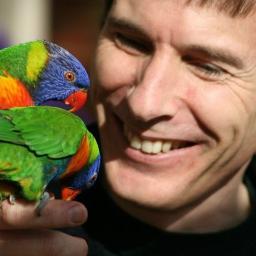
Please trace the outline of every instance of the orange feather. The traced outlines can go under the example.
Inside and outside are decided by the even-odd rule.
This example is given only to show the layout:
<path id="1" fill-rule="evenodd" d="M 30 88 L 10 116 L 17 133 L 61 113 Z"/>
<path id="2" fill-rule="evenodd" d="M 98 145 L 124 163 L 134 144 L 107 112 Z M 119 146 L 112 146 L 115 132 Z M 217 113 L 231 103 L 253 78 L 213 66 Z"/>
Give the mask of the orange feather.
<path id="1" fill-rule="evenodd" d="M 28 91 L 22 82 L 14 78 L 10 75 L 6 73 L 6 76 L 0 76 L 0 109 L 6 109 L 14 107 L 23 107 L 35 105 Z"/>
<path id="2" fill-rule="evenodd" d="M 89 141 L 87 137 L 85 135 L 82 140 L 79 148 L 77 152 L 71 159 L 64 173 L 62 174 L 61 178 L 64 178 L 69 176 L 77 172 L 85 166 L 88 160 L 89 154 Z"/>

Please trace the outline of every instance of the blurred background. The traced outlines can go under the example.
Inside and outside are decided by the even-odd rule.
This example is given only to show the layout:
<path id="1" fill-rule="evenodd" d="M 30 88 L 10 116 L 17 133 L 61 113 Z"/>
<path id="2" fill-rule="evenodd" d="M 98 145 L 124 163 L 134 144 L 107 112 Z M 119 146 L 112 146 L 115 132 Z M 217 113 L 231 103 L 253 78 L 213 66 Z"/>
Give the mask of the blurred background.
<path id="1" fill-rule="evenodd" d="M 79 59 L 90 74 L 91 65 L 93 57 L 93 53 L 102 18 L 104 7 L 104 0 L 0 0 L 0 49 L 12 44 L 16 44 L 37 39 L 44 39 L 52 41 L 67 49 Z M 85 117 L 89 122 L 93 118 L 89 104 L 86 110 Z"/>

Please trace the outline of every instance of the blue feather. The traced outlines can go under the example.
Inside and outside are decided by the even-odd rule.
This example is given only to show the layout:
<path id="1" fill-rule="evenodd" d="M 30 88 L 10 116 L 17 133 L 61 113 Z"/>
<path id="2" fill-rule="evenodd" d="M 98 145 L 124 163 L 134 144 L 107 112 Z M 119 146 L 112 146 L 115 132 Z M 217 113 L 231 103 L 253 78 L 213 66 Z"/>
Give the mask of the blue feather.
<path id="1" fill-rule="evenodd" d="M 45 101 L 54 99 L 59 100 L 63 100 L 67 98 L 70 94 L 75 92 L 83 88 L 87 90 L 89 87 L 90 83 L 88 75 L 86 71 L 80 62 L 71 54 L 67 51 L 61 47 L 57 45 L 50 42 L 44 41 L 45 45 L 48 50 L 49 54 L 49 60 L 46 67 L 40 76 L 39 83 L 34 92 L 33 92 L 36 105 L 40 105 Z M 75 74 L 76 78 L 73 82 L 68 81 L 65 77 L 65 72 L 70 71 Z"/>
<path id="2" fill-rule="evenodd" d="M 86 189 L 91 187 L 94 183 L 95 182 L 100 169 L 101 159 L 100 154 L 93 163 L 84 170 L 81 171 L 77 173 L 70 179 L 68 184 L 65 184 L 65 186 L 73 189 L 80 190 Z"/>

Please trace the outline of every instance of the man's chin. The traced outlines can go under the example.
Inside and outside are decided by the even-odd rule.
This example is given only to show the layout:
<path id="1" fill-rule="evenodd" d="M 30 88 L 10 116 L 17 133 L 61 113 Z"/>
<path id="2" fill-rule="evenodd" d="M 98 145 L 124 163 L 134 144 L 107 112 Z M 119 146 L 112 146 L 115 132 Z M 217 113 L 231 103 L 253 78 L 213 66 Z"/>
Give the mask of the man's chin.
<path id="1" fill-rule="evenodd" d="M 127 205 L 142 208 L 152 209 L 156 210 L 167 211 L 178 208 L 182 205 L 185 198 L 184 194 L 187 189 L 184 185 L 185 184 L 180 182 L 177 180 L 174 185 L 172 181 L 160 176 L 150 175 L 144 172 L 139 171 L 130 166 L 125 166 L 121 163 L 115 163 L 113 162 L 106 164 L 105 177 L 105 183 L 114 199 L 120 204 L 121 202 Z"/>

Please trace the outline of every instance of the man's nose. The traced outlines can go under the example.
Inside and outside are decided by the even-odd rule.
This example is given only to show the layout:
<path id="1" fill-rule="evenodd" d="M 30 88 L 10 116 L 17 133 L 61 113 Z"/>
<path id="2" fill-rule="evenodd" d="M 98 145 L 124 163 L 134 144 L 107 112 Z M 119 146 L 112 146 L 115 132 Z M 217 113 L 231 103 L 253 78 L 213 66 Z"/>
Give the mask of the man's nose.
<path id="1" fill-rule="evenodd" d="M 137 78 L 134 86 L 129 91 L 127 98 L 129 109 L 132 115 L 136 118 L 142 121 L 149 121 L 160 118 L 172 118 L 176 113 L 181 103 L 178 92 L 179 88 L 178 81 L 179 74 L 178 67 L 178 63 L 172 62 L 170 56 L 163 54 L 159 54 L 154 56 L 149 60 L 145 61 L 138 69 L 137 74 Z"/>

